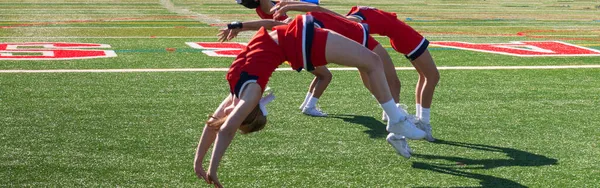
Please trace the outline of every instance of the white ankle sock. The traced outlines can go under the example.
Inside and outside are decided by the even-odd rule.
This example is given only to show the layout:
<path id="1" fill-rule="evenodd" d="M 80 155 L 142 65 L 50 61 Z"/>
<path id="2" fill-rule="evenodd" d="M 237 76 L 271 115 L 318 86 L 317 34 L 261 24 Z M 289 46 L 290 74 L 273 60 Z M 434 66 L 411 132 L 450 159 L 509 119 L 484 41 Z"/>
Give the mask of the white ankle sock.
<path id="1" fill-rule="evenodd" d="M 425 123 L 430 123 L 430 108 L 422 108 L 421 116 L 421 120 Z"/>
<path id="2" fill-rule="evenodd" d="M 381 106 L 385 112 L 388 116 L 388 121 L 391 122 L 398 122 L 406 117 L 406 115 L 402 112 L 400 110 L 396 105 L 396 104 L 393 99 L 389 101 L 381 104 Z"/>
<path id="3" fill-rule="evenodd" d="M 312 93 L 311 92 L 307 92 L 307 93 L 303 102 L 301 105 L 301 107 L 303 106 L 307 106 L 306 105 L 311 97 L 312 97 Z"/>
<path id="4" fill-rule="evenodd" d="M 422 112 L 422 108 L 421 104 L 416 104 L 416 116 L 417 118 L 421 118 Z"/>
<path id="5" fill-rule="evenodd" d="M 306 106 L 306 108 L 311 108 L 316 107 L 316 105 L 319 99 L 314 97 L 311 97 L 307 103 Z"/>

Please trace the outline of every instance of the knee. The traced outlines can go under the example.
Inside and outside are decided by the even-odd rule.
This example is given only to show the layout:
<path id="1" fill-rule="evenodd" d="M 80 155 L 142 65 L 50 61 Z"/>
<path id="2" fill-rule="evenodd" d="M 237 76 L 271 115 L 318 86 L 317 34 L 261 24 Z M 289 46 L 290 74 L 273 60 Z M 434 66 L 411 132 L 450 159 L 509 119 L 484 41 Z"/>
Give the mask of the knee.
<path id="1" fill-rule="evenodd" d="M 399 78 L 397 77 L 388 77 L 387 80 L 389 86 L 392 87 L 399 87 L 397 88 L 401 87 L 401 82 Z"/>
<path id="2" fill-rule="evenodd" d="M 319 79 L 324 82 L 330 82 L 332 80 L 333 74 L 332 76 L 331 72 L 327 72 L 325 73 L 321 75 L 320 75 Z"/>
<path id="3" fill-rule="evenodd" d="M 430 83 L 435 86 L 439 82 L 440 78 L 440 74 L 439 71 L 435 70 L 436 71 L 432 71 L 432 72 L 425 75 L 427 82 Z"/>
<path id="4" fill-rule="evenodd" d="M 370 53 L 366 56 L 368 56 L 368 62 L 362 70 L 366 72 L 382 72 L 383 74 L 383 64 L 380 57 L 376 54 L 374 53 Z M 360 70 L 360 67 L 359 68 Z"/>
<path id="5" fill-rule="evenodd" d="M 317 73 L 313 73 L 318 81 L 321 82 L 327 82 L 331 81 L 333 76 L 330 71 L 321 71 Z"/>

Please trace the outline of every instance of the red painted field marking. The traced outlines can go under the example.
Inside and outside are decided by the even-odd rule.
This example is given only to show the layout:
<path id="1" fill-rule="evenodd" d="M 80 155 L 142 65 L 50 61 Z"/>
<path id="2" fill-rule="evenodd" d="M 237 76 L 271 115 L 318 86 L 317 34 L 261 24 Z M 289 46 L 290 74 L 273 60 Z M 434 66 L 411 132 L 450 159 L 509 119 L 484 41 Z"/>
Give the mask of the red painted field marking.
<path id="1" fill-rule="evenodd" d="M 198 49 L 202 49 L 203 51 L 202 52 L 210 56 L 215 57 L 236 57 L 247 45 L 246 43 L 226 42 L 220 43 L 222 42 L 186 42 L 187 45 L 193 48 Z"/>
<path id="2" fill-rule="evenodd" d="M 237 55 L 241 53 L 242 49 L 234 49 L 230 50 L 211 50 L 201 51 L 204 53 L 210 56 L 215 57 L 237 57 Z"/>
<path id="3" fill-rule="evenodd" d="M 471 43 L 455 41 L 439 41 L 435 42 L 431 42 L 431 46 L 436 46 L 475 51 L 523 57 L 568 56 L 600 56 L 600 51 L 559 41 L 519 41 L 507 43 Z M 236 57 L 247 44 L 243 43 L 229 42 L 224 43 L 216 42 L 186 42 L 186 44 L 195 49 L 202 49 L 205 54 L 215 57 Z"/>
<path id="4" fill-rule="evenodd" d="M 600 51 L 571 44 L 559 41 L 520 41 L 508 43 L 473 43 L 449 41 L 442 41 L 438 42 L 431 42 L 431 45 L 436 46 L 446 47 L 467 50 L 515 56 L 524 57 L 533 57 L 556 56 L 600 56 Z"/>
<path id="5" fill-rule="evenodd" d="M 17 43 L 0 43 L 0 50 L 17 50 L 25 48 L 28 49 L 32 49 L 36 47 L 38 47 L 42 49 L 71 49 L 94 48 L 110 48 L 110 45 L 105 44 L 83 43 L 76 43 L 54 42 L 24 42 L 20 43 L 16 42 Z"/>
<path id="6" fill-rule="evenodd" d="M 62 60 L 85 59 L 97 58 L 116 57 L 116 53 L 112 50 L 95 50 L 89 48 L 109 48 L 112 46 L 105 44 L 83 43 L 50 42 L 19 42 L 15 43 L 0 43 L 0 60 Z"/>

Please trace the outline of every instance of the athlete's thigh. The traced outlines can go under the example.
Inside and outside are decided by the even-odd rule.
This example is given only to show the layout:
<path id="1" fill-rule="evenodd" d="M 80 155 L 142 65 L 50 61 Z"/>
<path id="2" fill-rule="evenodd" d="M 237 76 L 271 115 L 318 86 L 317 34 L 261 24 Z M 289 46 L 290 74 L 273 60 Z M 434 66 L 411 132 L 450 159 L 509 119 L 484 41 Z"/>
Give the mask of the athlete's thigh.
<path id="1" fill-rule="evenodd" d="M 381 63 L 379 63 L 380 59 L 376 54 L 358 43 L 340 35 L 339 34 L 330 32 L 328 35 L 326 45 L 326 58 L 327 62 L 333 63 L 345 66 L 361 68 L 368 68 Z"/>
<path id="2" fill-rule="evenodd" d="M 258 104 L 261 97 L 262 92 L 260 84 L 253 82 L 246 85 L 244 85 L 239 96 L 239 100 L 235 107 L 229 116 L 228 119 L 224 125 L 224 127 L 233 126 L 228 128 L 233 128 L 237 129 L 246 118 L 251 112 Z"/>

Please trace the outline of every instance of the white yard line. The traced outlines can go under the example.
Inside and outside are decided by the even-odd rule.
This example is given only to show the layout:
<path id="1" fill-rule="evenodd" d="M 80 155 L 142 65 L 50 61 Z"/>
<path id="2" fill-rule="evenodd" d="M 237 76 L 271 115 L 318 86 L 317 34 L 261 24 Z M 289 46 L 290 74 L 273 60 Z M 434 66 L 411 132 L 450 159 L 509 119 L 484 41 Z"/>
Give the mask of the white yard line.
<path id="1" fill-rule="evenodd" d="M 181 68 L 177 69 L 67 69 L 45 70 L 0 70 L 0 73 L 122 73 L 145 72 L 224 72 L 228 70 L 228 68 Z M 562 65 L 557 66 L 468 66 L 446 67 L 438 67 L 439 70 L 510 70 L 533 69 L 591 69 L 600 68 L 600 65 Z M 328 70 L 339 71 L 353 71 L 357 70 L 356 68 L 340 67 L 335 67 Z M 396 70 L 414 70 L 414 67 L 396 67 Z M 288 67 L 289 68 L 278 68 L 277 71 L 295 71 Z"/>
<path id="2" fill-rule="evenodd" d="M 16 9 L 10 9 L 0 8 L 0 11 L 6 11 L 4 10 L 13 11 L 17 10 L 20 11 L 56 11 L 60 10 L 75 11 L 96 11 L 101 10 L 101 11 L 128 10 L 134 10 L 132 11 L 139 10 L 165 10 L 161 8 L 147 9 L 149 8 L 139 9 L 134 8 L 128 9 L 125 8 L 121 9 L 107 9 L 103 8 L 99 9 L 79 9 L 61 8 L 57 8 L 39 9 L 20 9 L 14 8 Z"/>
<path id="3" fill-rule="evenodd" d="M 175 20 L 168 20 L 164 19 L 156 20 L 158 19 L 151 20 L 147 19 L 143 20 L 143 18 L 141 18 L 138 20 L 114 20 L 119 18 L 105 18 L 102 20 L 82 20 L 80 21 L 99 22 L 105 23 L 108 22 L 122 22 L 141 21 L 162 21 L 160 22 L 171 21 L 175 22 L 188 21 L 188 22 L 191 20 L 181 20 L 183 19 Z M 27 22 L 67 22 L 72 21 L 74 20 L 66 19 L 44 20 L 23 20 L 16 18 L 18 19 L 10 20 L 0 20 L 0 22 L 20 22 L 18 23 Z M 175 15 L 170 15 L 173 16 Z"/>
<path id="4" fill-rule="evenodd" d="M 32 15 L 38 16 L 55 15 L 88 15 L 92 16 L 103 15 L 108 15 L 112 16 L 117 15 L 124 15 L 131 16 L 135 15 L 154 16 L 174 16 L 171 14 L 162 14 L 142 13 L 109 13 L 111 14 L 105 13 L 36 13 Z M 16 15 L 18 15 L 29 16 L 33 14 L 13 13 L 0 13 L 0 15 L 12 15 L 10 16 Z"/>
<path id="5" fill-rule="evenodd" d="M 23 28 L 30 29 L 139 29 L 156 28 L 158 29 L 163 28 L 172 29 L 193 28 L 207 28 L 216 29 L 215 27 L 209 26 L 183 26 L 174 25 L 170 26 L 133 26 L 129 27 L 125 26 L 100 26 L 94 27 L 86 26 L 82 27 L 72 26 L 58 26 L 54 27 L 50 26 L 32 26 L 22 27 L 16 26 L 13 28 L 2 28 L 5 29 L 25 29 Z"/>

